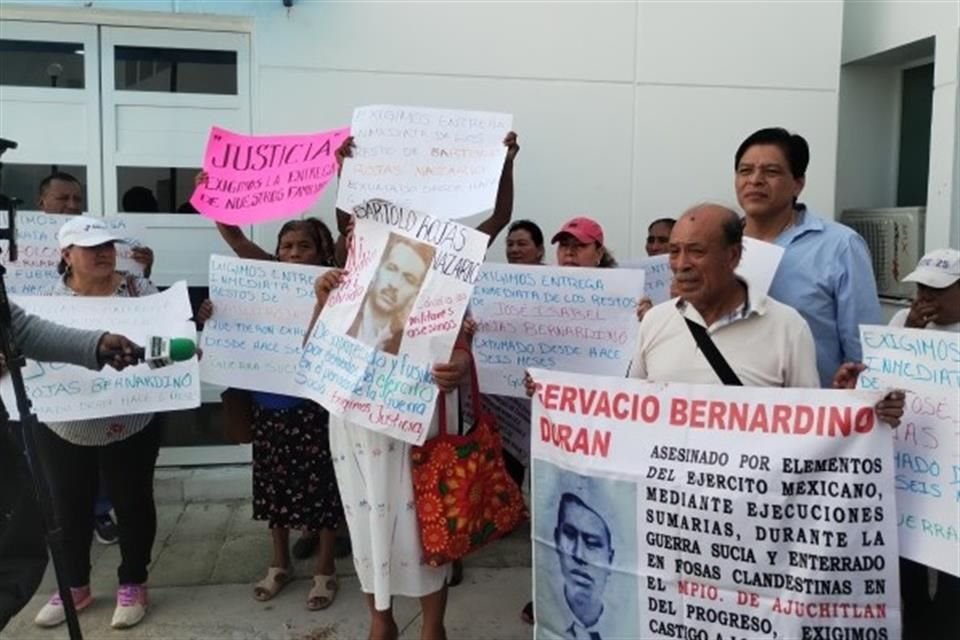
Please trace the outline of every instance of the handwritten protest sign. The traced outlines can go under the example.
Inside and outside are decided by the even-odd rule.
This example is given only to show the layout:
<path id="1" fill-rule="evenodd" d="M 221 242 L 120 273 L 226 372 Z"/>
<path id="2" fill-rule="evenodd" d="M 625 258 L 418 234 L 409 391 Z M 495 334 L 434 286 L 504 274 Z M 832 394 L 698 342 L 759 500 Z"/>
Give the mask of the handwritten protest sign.
<path id="1" fill-rule="evenodd" d="M 898 388 L 908 390 L 902 425 L 895 431 L 896 479 L 899 534 L 901 555 L 923 564 L 960 576 L 960 333 L 867 325 L 860 327 L 864 362 L 868 368 L 859 378 L 859 388 L 875 390 Z"/>
<path id="2" fill-rule="evenodd" d="M 900 627 L 892 442 L 887 426 L 877 422 L 871 398 L 845 391 L 654 384 L 631 380 L 532 370 L 538 389 L 533 399 L 532 480 L 536 638 L 568 638 L 572 626 L 580 637 L 665 639 L 680 638 L 898 638 Z"/>
<path id="3" fill-rule="evenodd" d="M 306 265 L 250 260 L 214 255 L 210 257 L 209 276 L 210 298 L 214 307 L 214 316 L 205 324 L 201 343 L 205 355 L 200 363 L 201 379 L 205 382 L 237 388 L 292 395 L 300 392 L 293 380 L 301 356 L 303 340 L 315 305 L 314 280 L 327 269 Z"/>
<path id="4" fill-rule="evenodd" d="M 382 198 L 409 209 L 428 212 L 435 217 L 460 218 L 490 209 L 494 202 L 506 153 L 503 140 L 512 127 L 512 116 L 508 114 L 384 105 L 355 108 L 351 130 L 357 144 L 352 157 L 345 162 L 339 186 L 337 208 L 348 210 L 370 199 Z"/>
<path id="5" fill-rule="evenodd" d="M 343 284 L 331 294 L 305 347 L 295 380 L 302 396 L 310 397 L 346 421 L 419 445 L 426 439 L 439 392 L 431 374 L 432 364 L 449 358 L 486 250 L 488 236 L 457 223 L 402 208 L 382 200 L 374 200 L 354 209 L 356 222 Z"/>
<path id="6" fill-rule="evenodd" d="M 40 421 L 67 421 L 127 414 L 195 408 L 200 405 L 198 362 L 194 359 L 154 370 L 143 364 L 118 372 L 108 368 L 94 371 L 71 365 L 29 361 L 23 372 L 28 394 Z M 195 327 L 188 320 L 192 315 L 185 282 L 179 282 L 162 293 L 136 298 L 48 296 L 16 296 L 13 300 L 27 312 L 74 328 L 103 330 L 125 335 L 142 346 L 150 336 L 195 338 Z M 13 414 L 17 414 L 13 390 L 8 375 L 0 385 L 4 406 Z"/>
<path id="7" fill-rule="evenodd" d="M 214 127 L 208 140 L 203 167 L 208 176 L 207 182 L 198 186 L 190 202 L 202 215 L 227 224 L 249 224 L 302 213 L 315 203 L 337 171 L 335 151 L 349 134 L 349 129 L 342 128 L 309 135 L 249 136 Z"/>
<path id="8" fill-rule="evenodd" d="M 478 326 L 473 345 L 481 386 L 485 393 L 524 397 L 523 377 L 525 368 L 538 367 L 603 375 L 624 375 L 633 356 L 637 335 L 636 305 L 644 290 L 644 271 L 634 270 L 627 275 L 623 270 L 493 264 L 484 264 L 471 303 L 471 312 Z"/>
<path id="9" fill-rule="evenodd" d="M 44 295 L 58 279 L 57 267 L 61 259 L 61 252 L 57 240 L 57 231 L 74 216 L 63 214 L 50 214 L 32 211 L 18 211 L 16 217 L 18 257 L 17 262 L 10 262 L 9 241 L 0 241 L 0 246 L 3 252 L 0 261 L 8 270 L 4 280 L 9 295 Z M 131 258 L 133 249 L 140 246 L 146 235 L 146 228 L 142 218 L 136 215 L 118 215 L 101 218 L 108 228 L 124 241 L 117 244 L 117 269 L 141 275 L 143 268 Z"/>
<path id="10" fill-rule="evenodd" d="M 624 261 L 619 264 L 621 268 L 644 270 L 644 295 L 655 305 L 670 299 L 670 286 L 673 278 L 673 274 L 669 266 L 669 255 L 657 255 L 644 258 Z"/>

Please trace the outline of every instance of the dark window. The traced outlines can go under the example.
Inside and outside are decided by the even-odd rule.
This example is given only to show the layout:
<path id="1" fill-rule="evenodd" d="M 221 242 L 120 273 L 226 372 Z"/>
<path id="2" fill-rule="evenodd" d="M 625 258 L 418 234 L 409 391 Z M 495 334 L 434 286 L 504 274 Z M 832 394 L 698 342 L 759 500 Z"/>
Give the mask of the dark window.
<path id="1" fill-rule="evenodd" d="M 933 94 L 934 66 L 933 63 L 906 69 L 902 72 L 902 90 L 901 117 L 897 197 L 897 206 L 925 206 L 927 201 Z"/>
<path id="2" fill-rule="evenodd" d="M 25 210 L 37 210 L 38 188 L 41 181 L 52 173 L 57 172 L 65 172 L 77 178 L 83 186 L 84 194 L 84 207 L 86 211 L 86 166 L 12 163 L 3 162 L 0 172 L 0 193 L 20 199 L 22 203 L 19 208 Z"/>
<path id="3" fill-rule="evenodd" d="M 228 95 L 236 95 L 238 91 L 237 68 L 237 53 L 233 51 L 117 46 L 115 50 L 115 90 L 179 93 L 194 93 Z"/>
<path id="4" fill-rule="evenodd" d="M 83 89 L 85 85 L 84 74 L 84 46 L 80 43 L 70 43 L 24 40 L 0 39 L 0 85 L 35 87 L 47 87 Z"/>
<path id="5" fill-rule="evenodd" d="M 194 178 L 199 172 L 200 168 L 134 167 L 122 167 L 117 167 L 117 197 L 118 211 L 127 213 L 197 213 L 188 202 L 194 190 Z"/>

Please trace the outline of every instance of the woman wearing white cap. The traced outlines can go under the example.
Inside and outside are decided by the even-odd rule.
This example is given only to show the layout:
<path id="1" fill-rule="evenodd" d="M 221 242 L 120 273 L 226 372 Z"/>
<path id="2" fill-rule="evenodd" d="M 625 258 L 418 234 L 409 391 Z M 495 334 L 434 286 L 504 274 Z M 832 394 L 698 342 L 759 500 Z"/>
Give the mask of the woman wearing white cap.
<path id="1" fill-rule="evenodd" d="M 950 637 L 960 628 L 960 578 L 906 559 L 900 558 L 901 594 L 903 605 L 903 636 L 905 640 Z M 952 249 L 940 249 L 928 253 L 920 260 L 916 269 L 902 280 L 916 283 L 917 291 L 910 308 L 899 311 L 890 321 L 891 326 L 934 330 L 960 333 L 960 251 Z M 935 594 L 930 595 L 928 571 L 937 574 Z"/>
<path id="2" fill-rule="evenodd" d="M 66 422 L 53 422 L 37 432 L 37 443 L 48 478 L 55 508 L 62 524 L 65 550 L 65 573 L 77 611 L 87 609 L 93 600 L 90 585 L 90 548 L 92 536 L 92 516 L 97 493 L 98 475 L 102 475 L 117 514 L 121 563 L 118 569 L 119 586 L 112 624 L 113 628 L 128 628 L 140 622 L 147 611 L 147 569 L 156 532 L 156 513 L 153 496 L 153 474 L 159 447 L 159 432 L 149 427 L 153 413 Z M 62 296 L 135 297 L 157 293 L 156 287 L 143 277 L 117 271 L 115 242 L 121 241 L 98 219 L 78 215 L 63 225 L 57 235 L 62 257 L 59 270 L 63 276 L 48 294 Z M 65 620 L 63 603 L 55 594 L 35 617 L 35 624 L 45 627 L 57 626 Z"/>

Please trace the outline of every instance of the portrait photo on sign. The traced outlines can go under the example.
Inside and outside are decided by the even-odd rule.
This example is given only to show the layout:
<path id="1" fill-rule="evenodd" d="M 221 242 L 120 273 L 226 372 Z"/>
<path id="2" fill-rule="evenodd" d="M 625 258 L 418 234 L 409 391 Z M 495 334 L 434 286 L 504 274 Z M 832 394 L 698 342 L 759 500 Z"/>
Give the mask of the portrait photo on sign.
<path id="1" fill-rule="evenodd" d="M 420 292 L 429 274 L 436 250 L 433 246 L 391 232 L 378 264 L 359 310 L 347 331 L 347 335 L 370 347 L 394 355 L 398 354 L 405 326 Z"/>
<path id="2" fill-rule="evenodd" d="M 640 637 L 638 611 L 639 585 L 637 575 L 637 496 L 635 483 L 604 478 L 584 476 L 537 459 L 533 466 L 534 539 L 536 638 L 542 640 L 587 638 L 594 640 Z"/>

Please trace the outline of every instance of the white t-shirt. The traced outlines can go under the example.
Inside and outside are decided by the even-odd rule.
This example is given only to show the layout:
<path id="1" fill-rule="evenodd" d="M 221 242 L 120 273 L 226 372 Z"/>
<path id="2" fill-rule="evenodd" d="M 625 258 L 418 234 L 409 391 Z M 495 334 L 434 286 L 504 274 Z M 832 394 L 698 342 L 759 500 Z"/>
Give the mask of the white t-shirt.
<path id="1" fill-rule="evenodd" d="M 906 322 L 909 315 L 909 309 L 900 309 L 891 319 L 888 326 L 895 327 L 906 327 Z M 947 325 L 941 325 L 931 322 L 926 325 L 925 329 L 952 332 L 960 332 L 960 322 L 954 323 Z"/>
<path id="2" fill-rule="evenodd" d="M 814 341 L 808 325 L 795 309 L 767 297 L 751 297 L 748 284 L 748 296 L 746 304 L 707 328 L 707 332 L 732 369 L 745 386 L 820 388 Z M 686 318 L 706 327 L 705 321 L 696 309 L 678 297 L 655 306 L 645 315 L 640 325 L 638 345 L 628 376 L 656 382 L 670 382 L 704 384 L 721 384 L 720 380 L 707 359 L 700 350 L 686 323 Z"/>

